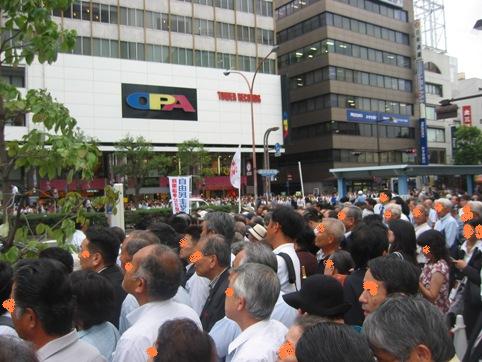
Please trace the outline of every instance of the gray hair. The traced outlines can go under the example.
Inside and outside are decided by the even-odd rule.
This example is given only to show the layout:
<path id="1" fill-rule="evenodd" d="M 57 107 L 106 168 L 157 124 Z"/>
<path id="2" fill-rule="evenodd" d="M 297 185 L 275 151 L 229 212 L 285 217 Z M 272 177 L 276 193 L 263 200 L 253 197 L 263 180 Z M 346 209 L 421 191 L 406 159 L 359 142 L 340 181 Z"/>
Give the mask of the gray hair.
<path id="1" fill-rule="evenodd" d="M 135 237 L 135 238 L 127 240 L 126 251 L 130 256 L 132 256 L 138 251 L 146 246 L 156 244 L 160 244 L 160 241 L 156 242 L 140 237 Z M 157 237 L 156 238 L 159 240 Z"/>
<path id="2" fill-rule="evenodd" d="M 443 209 L 449 209 L 449 211 L 452 207 L 452 203 L 449 199 L 443 198 L 439 198 L 434 201 L 434 204 L 443 204 L 441 205 L 445 208 Z"/>
<path id="3" fill-rule="evenodd" d="M 230 246 L 233 240 L 235 231 L 234 228 L 235 223 L 233 217 L 227 213 L 223 212 L 210 212 L 204 216 L 204 222 L 208 231 L 213 233 L 222 235 L 225 239 Z"/>
<path id="4" fill-rule="evenodd" d="M 250 315 L 257 320 L 263 320 L 269 318 L 273 310 L 280 293 L 280 283 L 277 274 L 268 266 L 256 263 L 245 263 L 232 271 L 235 278 L 233 284 L 234 293 L 239 297 L 245 298 L 246 308 Z"/>
<path id="5" fill-rule="evenodd" d="M 480 201 L 470 201 L 467 203 L 470 207 L 471 211 L 477 213 L 479 217 L 482 217 L 482 202 Z"/>
<path id="6" fill-rule="evenodd" d="M 344 208 L 348 209 L 347 210 L 345 214 L 346 214 L 346 217 L 349 217 L 354 219 L 356 224 L 360 222 L 362 219 L 362 211 L 359 207 L 351 205 Z"/>
<path id="7" fill-rule="evenodd" d="M 165 245 L 160 244 L 154 246 L 152 252 L 142 260 L 134 276 L 139 277 L 145 280 L 147 285 L 147 293 L 151 301 L 162 301 L 167 300 L 175 296 L 181 283 L 182 265 L 178 255 L 172 249 Z"/>
<path id="8" fill-rule="evenodd" d="M 390 203 L 385 206 L 385 210 L 389 210 L 392 214 L 392 215 L 396 215 L 400 217 L 401 217 L 402 211 L 401 205 L 393 203 Z"/>
<path id="9" fill-rule="evenodd" d="M 249 242 L 242 240 L 244 241 L 240 241 L 234 242 L 231 246 L 231 252 L 236 256 L 240 251 L 244 250 L 244 249 Z"/>
<path id="10" fill-rule="evenodd" d="M 339 220 L 334 218 L 325 218 L 322 220 L 322 224 L 326 227 L 326 231 L 330 234 L 334 236 L 336 242 L 339 243 L 344 239 L 344 235 L 346 231 L 344 224 Z"/>
<path id="11" fill-rule="evenodd" d="M 418 345 L 422 344 L 430 349 L 433 361 L 449 361 L 455 354 L 454 347 L 449 335 L 443 315 L 434 305 L 425 299 L 419 297 L 398 296 L 388 298 L 377 310 L 366 318 L 363 325 L 363 329 L 371 347 L 388 352 L 399 360 L 408 360 L 412 350 Z"/>
<path id="12" fill-rule="evenodd" d="M 248 263 L 256 263 L 268 266 L 276 272 L 278 267 L 277 259 L 275 255 L 269 247 L 261 243 L 247 243 L 244 248 L 245 256 L 240 265 Z"/>
<path id="13" fill-rule="evenodd" d="M 238 221 L 236 223 L 235 221 L 234 228 L 235 232 L 237 232 L 242 235 L 244 236 L 245 235 L 247 231 L 247 227 L 246 227 L 245 223 Z"/>
<path id="14" fill-rule="evenodd" d="M 37 357 L 32 344 L 28 342 L 14 336 L 8 335 L 0 335 L 0 361 L 32 362 L 39 362 L 38 357 Z"/>
<path id="15" fill-rule="evenodd" d="M 231 252 L 230 247 L 223 236 L 215 234 L 216 235 L 210 235 L 205 238 L 206 243 L 205 244 L 201 251 L 203 255 L 216 255 L 219 266 L 224 267 L 229 267 L 231 263 Z"/>

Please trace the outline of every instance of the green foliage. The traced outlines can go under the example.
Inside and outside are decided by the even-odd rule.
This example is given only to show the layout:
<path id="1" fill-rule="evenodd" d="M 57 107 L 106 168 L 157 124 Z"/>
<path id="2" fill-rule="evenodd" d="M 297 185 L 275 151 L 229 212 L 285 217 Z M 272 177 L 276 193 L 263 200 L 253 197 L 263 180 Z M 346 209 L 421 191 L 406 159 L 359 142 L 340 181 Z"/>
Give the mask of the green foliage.
<path id="1" fill-rule="evenodd" d="M 203 144 L 196 139 L 192 139 L 183 142 L 177 146 L 178 150 L 177 152 L 177 156 L 181 163 L 181 175 L 193 175 L 193 177 L 209 176 L 213 171 L 209 168 L 211 160 L 211 158 L 208 151 L 205 150 Z"/>
<path id="2" fill-rule="evenodd" d="M 134 181 L 135 196 L 137 197 L 145 179 L 153 173 L 157 175 L 165 175 L 172 167 L 172 160 L 164 154 L 154 152 L 150 143 L 141 136 L 135 139 L 128 135 L 124 138 L 115 146 L 117 159 L 122 162 L 114 167 L 114 172 L 119 175 L 123 175 Z"/>
<path id="3" fill-rule="evenodd" d="M 455 164 L 473 165 L 477 165 L 482 163 L 482 132 L 479 128 L 475 127 L 462 126 L 457 128 L 456 133 L 457 146 L 455 154 Z"/>

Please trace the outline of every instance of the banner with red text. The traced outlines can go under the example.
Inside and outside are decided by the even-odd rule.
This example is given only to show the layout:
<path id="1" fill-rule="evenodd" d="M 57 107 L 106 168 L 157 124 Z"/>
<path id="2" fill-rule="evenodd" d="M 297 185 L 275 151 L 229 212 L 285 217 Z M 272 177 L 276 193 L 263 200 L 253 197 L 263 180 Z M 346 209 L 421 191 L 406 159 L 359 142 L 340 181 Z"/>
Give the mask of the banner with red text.
<path id="1" fill-rule="evenodd" d="M 190 212 L 190 192 L 191 176 L 169 176 L 169 186 L 171 197 L 171 202 L 172 206 L 173 214 L 178 214 L 176 213 L 183 212 L 189 214 Z"/>

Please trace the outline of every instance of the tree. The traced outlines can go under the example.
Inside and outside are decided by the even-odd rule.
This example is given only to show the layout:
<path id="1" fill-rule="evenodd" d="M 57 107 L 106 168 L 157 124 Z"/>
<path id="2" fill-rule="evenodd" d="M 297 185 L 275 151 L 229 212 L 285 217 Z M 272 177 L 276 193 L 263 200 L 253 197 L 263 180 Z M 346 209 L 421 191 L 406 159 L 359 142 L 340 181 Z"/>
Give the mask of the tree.
<path id="1" fill-rule="evenodd" d="M 477 165 L 482 163 L 482 132 L 479 128 L 475 127 L 462 126 L 457 128 L 456 133 L 456 140 L 457 144 L 455 154 L 455 163 L 458 164 L 473 165 Z"/>
<path id="2" fill-rule="evenodd" d="M 10 196 L 10 178 L 13 170 L 22 168 L 26 170 L 38 170 L 39 175 L 51 179 L 65 174 L 69 183 L 76 174 L 83 179 L 93 178 L 93 168 L 97 165 L 100 152 L 95 144 L 85 139 L 77 127 L 77 123 L 66 107 L 56 102 L 46 90 L 29 90 L 25 96 L 1 78 L 1 68 L 6 66 L 15 67 L 21 64 L 30 65 L 36 57 L 38 62 L 52 64 L 56 59 L 59 51 L 69 51 L 75 46 L 76 31 L 59 29 L 57 24 L 49 17 L 53 10 L 65 10 L 73 0 L 0 0 L 0 14 L 2 21 L 0 32 L 0 178 L 2 184 L 2 201 L 3 231 L 3 253 L 11 248 L 15 239 L 27 239 L 27 234 L 24 230 L 17 232 L 17 225 L 21 215 L 20 211 L 26 202 L 28 191 L 19 193 L 15 218 L 11 218 L 15 204 Z M 66 232 L 55 234 L 64 241 L 69 232 L 73 230 L 74 223 L 72 216 L 78 221 L 83 221 L 80 195 L 70 192 L 62 203 L 66 217 L 59 226 Z M 10 120 L 25 120 L 27 114 L 31 114 L 32 129 L 19 140 L 6 140 L 5 129 Z M 115 202 L 115 194 L 107 190 L 106 196 L 100 202 Z M 37 231 L 54 233 L 54 229 L 41 228 Z M 13 248 L 12 254 L 21 254 L 21 249 Z"/>
<path id="3" fill-rule="evenodd" d="M 212 173 L 210 167 L 211 158 L 208 151 L 205 150 L 203 144 L 196 139 L 192 139 L 183 142 L 177 146 L 178 148 L 177 156 L 180 164 L 181 175 L 192 175 L 194 181 L 195 179 L 202 180 L 202 177 L 211 175 Z"/>
<path id="4" fill-rule="evenodd" d="M 114 166 L 114 173 L 125 176 L 134 181 L 135 200 L 139 202 L 139 193 L 145 179 L 150 176 L 153 172 L 157 174 L 166 174 L 171 165 L 171 159 L 164 154 L 154 152 L 152 146 L 141 136 L 135 139 L 128 135 L 124 138 L 115 146 L 117 158 L 121 160 L 121 164 Z"/>

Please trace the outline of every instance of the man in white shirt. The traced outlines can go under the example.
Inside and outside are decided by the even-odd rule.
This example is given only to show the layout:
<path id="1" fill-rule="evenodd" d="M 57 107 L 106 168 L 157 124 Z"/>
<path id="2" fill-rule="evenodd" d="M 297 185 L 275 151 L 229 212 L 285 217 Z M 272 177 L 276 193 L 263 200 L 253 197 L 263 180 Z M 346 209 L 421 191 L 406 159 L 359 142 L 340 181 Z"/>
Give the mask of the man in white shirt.
<path id="1" fill-rule="evenodd" d="M 293 292 L 300 289 L 301 285 L 301 271 L 299 259 L 294 248 L 294 242 L 303 229 L 304 222 L 301 216 L 290 207 L 282 206 L 276 208 L 272 214 L 270 222 L 267 227 L 266 241 L 273 247 L 273 252 L 277 255 L 278 267 L 278 275 L 281 285 L 281 290 L 285 293 Z M 290 268 L 294 274 L 294 280 L 290 282 L 289 273 Z M 280 255 L 280 253 L 286 254 L 288 262 Z M 288 264 L 291 260 L 291 265 Z"/>
<path id="2" fill-rule="evenodd" d="M 424 232 L 433 229 L 427 224 L 428 216 L 428 209 L 424 206 L 420 204 L 413 208 L 412 213 L 413 220 L 415 224 L 415 233 L 417 239 Z M 422 251 L 421 245 L 417 245 L 417 263 L 422 264 L 426 263 L 426 258 Z"/>
<path id="3" fill-rule="evenodd" d="M 280 284 L 276 274 L 269 266 L 254 263 L 246 263 L 234 270 L 231 275 L 225 305 L 226 315 L 237 323 L 241 329 L 242 333 L 229 344 L 227 362 L 255 361 L 277 362 L 277 352 L 287 332 L 286 326 L 275 320 L 269 319 L 280 292 Z"/>
<path id="4" fill-rule="evenodd" d="M 441 232 L 444 236 L 446 241 L 447 248 L 449 248 L 452 256 L 454 256 L 456 251 L 457 245 L 456 240 L 458 239 L 459 227 L 457 221 L 452 217 L 451 212 L 452 204 L 450 200 L 443 198 L 435 200 L 435 209 L 437 213 L 438 219 L 435 225 L 434 229 Z"/>
<path id="5" fill-rule="evenodd" d="M 233 265 L 234 269 L 246 263 L 257 263 L 268 266 L 275 272 L 277 271 L 277 258 L 266 245 L 260 243 L 244 242 L 241 249 L 236 255 Z M 239 326 L 231 319 L 224 317 L 215 324 L 209 333 L 215 342 L 217 353 L 220 360 L 224 360 L 228 352 L 229 345 L 241 332 Z M 272 313 L 270 319 L 277 320 L 289 328 L 293 325 L 297 315 L 297 310 L 291 307 L 284 301 L 283 297 L 284 293 L 280 292 Z"/>
<path id="6" fill-rule="evenodd" d="M 202 329 L 201 323 L 195 311 L 186 305 L 171 300 L 176 294 L 181 283 L 182 265 L 178 257 L 169 247 L 162 245 L 150 245 L 141 249 L 134 255 L 131 268 L 124 273 L 123 288 L 129 293 L 135 296 L 140 306 L 127 316 L 128 321 L 131 327 L 125 331 L 118 343 L 116 350 L 113 355 L 113 362 L 145 362 L 148 356 L 146 350 L 155 343 L 159 327 L 167 320 L 178 318 L 187 318 L 192 320 Z"/>
<path id="7" fill-rule="evenodd" d="M 427 222 L 429 226 L 434 227 L 434 226 L 438 219 L 437 213 L 435 209 L 433 207 L 433 202 L 432 200 L 427 198 L 423 202 L 424 206 L 429 210 L 428 214 L 428 218 Z"/>

